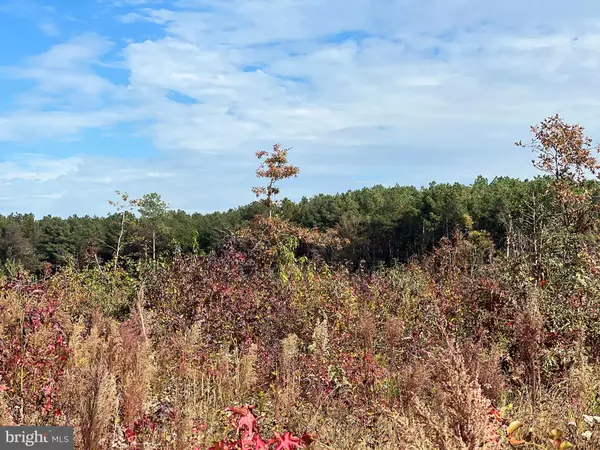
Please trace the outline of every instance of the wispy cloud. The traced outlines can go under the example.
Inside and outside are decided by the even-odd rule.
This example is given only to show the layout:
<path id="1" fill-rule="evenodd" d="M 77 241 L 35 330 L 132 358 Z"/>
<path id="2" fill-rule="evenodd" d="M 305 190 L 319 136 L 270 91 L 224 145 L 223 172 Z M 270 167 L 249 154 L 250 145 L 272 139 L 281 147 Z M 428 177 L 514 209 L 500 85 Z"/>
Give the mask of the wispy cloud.
<path id="1" fill-rule="evenodd" d="M 0 115 L 0 140 L 29 142 L 41 139 L 58 138 L 72 138 L 84 129 L 105 127 L 142 118 L 146 114 L 136 104 L 134 100 L 126 101 L 127 90 L 97 73 L 95 68 L 102 66 L 103 58 L 113 46 L 112 42 L 93 33 L 76 36 L 69 41 L 52 47 L 42 54 L 25 58 L 21 64 L 17 66 L 3 68 L 4 74 L 13 79 L 33 81 L 33 86 L 25 92 L 15 95 L 21 108 Z"/>
<path id="2" fill-rule="evenodd" d="M 175 16 L 175 12 L 165 9 L 156 10 L 149 8 L 145 8 L 137 12 L 132 11 L 115 17 L 119 20 L 124 23 L 147 22 L 163 25 L 171 21 Z"/>
<path id="3" fill-rule="evenodd" d="M 24 110 L 16 111 L 0 116 L 0 140 L 9 142 L 38 143 L 42 140 L 49 139 L 65 140 L 78 136 L 81 131 L 87 129 L 114 126 L 120 123 L 133 120 L 141 116 L 139 109 L 116 108 L 104 110 L 80 112 L 52 111 L 36 111 Z"/>
<path id="4" fill-rule="evenodd" d="M 54 159 L 32 155 L 21 155 L 21 161 L 16 161 L 0 162 L 0 180 L 7 182 L 11 182 L 19 180 L 23 181 L 44 182 L 57 179 L 70 173 L 77 171 L 82 162 L 80 158 L 75 157 L 60 159 Z"/>
<path id="5" fill-rule="evenodd" d="M 60 35 L 60 29 L 56 21 L 57 12 L 55 8 L 32 0 L 11 0 L 0 4 L 0 15 L 5 14 L 9 16 L 30 20 L 36 24 L 39 29 L 49 36 L 56 37 Z"/>
<path id="6" fill-rule="evenodd" d="M 60 35 L 60 30 L 57 24 L 52 20 L 45 20 L 41 22 L 39 26 L 41 30 L 49 36 L 56 37 Z"/>
<path id="7" fill-rule="evenodd" d="M 113 43 L 94 34 L 87 34 L 75 38 L 68 42 L 54 46 L 44 53 L 33 57 L 26 58 L 21 66 L 11 69 L 11 73 L 15 78 L 28 79 L 36 82 L 36 88 L 47 93 L 59 93 L 82 94 L 92 96 L 98 95 L 111 87 L 110 81 L 94 73 L 92 66 L 97 63 L 110 49 Z"/>

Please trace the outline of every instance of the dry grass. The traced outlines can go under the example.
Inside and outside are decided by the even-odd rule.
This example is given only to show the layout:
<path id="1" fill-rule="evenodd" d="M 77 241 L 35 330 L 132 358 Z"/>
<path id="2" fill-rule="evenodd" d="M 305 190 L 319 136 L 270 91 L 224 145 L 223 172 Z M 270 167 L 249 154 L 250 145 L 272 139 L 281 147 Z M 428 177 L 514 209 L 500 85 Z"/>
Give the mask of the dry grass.
<path id="1" fill-rule="evenodd" d="M 83 325 L 76 326 L 72 337 L 73 363 L 64 380 L 64 385 L 61 390 L 64 394 L 66 404 L 65 410 L 73 414 L 72 420 L 79 432 L 76 436 L 76 445 L 80 445 L 86 449 L 99 449 L 108 448 L 112 437 L 111 432 L 111 426 L 119 416 L 119 409 L 120 403 L 117 388 L 117 379 L 122 351 L 122 343 L 117 330 L 117 324 L 108 320 L 98 314 L 94 316 L 91 328 L 87 333 Z"/>
<path id="2" fill-rule="evenodd" d="M 276 419 L 280 421 L 287 420 L 293 413 L 301 393 L 298 381 L 298 367 L 297 360 L 300 353 L 299 347 L 300 343 L 298 338 L 295 334 L 291 334 L 282 341 L 282 346 L 278 377 L 278 385 L 276 389 L 276 408 L 275 415 Z"/>

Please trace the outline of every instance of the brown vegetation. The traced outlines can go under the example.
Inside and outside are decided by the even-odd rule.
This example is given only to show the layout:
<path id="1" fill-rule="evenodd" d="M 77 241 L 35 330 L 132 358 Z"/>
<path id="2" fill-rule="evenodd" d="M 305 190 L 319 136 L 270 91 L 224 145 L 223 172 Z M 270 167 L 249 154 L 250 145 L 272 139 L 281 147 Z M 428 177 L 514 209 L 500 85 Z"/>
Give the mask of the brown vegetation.
<path id="1" fill-rule="evenodd" d="M 221 247 L 206 255 L 182 255 L 139 268 L 135 276 L 114 265 L 79 269 L 69 268 L 39 280 L 24 273 L 4 277 L 0 290 L 0 423 L 22 425 L 75 425 L 77 449 L 294 449 L 309 446 L 316 449 L 441 449 L 576 448 L 600 449 L 600 316 L 597 240 L 598 213 L 592 196 L 581 196 L 587 182 L 575 175 L 579 159 L 571 162 L 572 146 L 588 142 L 572 126 L 563 143 L 552 138 L 553 149 L 564 155 L 559 171 L 564 181 L 543 193 L 544 219 L 536 218 L 535 227 L 522 227 L 519 251 L 497 251 L 486 233 L 466 228 L 439 242 L 434 253 L 406 264 L 368 272 L 326 263 L 323 254 L 342 248 L 346 242 L 334 234 L 299 228 L 278 218 L 258 218 L 242 231 L 231 234 Z M 542 129 L 561 127 L 562 122 L 549 121 Z M 542 153 L 543 168 L 554 163 Z M 575 196 L 564 196 L 565 185 Z"/>

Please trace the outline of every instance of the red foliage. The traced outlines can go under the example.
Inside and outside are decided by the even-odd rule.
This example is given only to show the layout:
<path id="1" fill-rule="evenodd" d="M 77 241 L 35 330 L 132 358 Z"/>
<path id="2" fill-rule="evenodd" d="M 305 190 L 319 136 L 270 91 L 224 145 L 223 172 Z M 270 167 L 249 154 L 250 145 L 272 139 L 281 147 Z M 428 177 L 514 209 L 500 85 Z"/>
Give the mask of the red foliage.
<path id="1" fill-rule="evenodd" d="M 53 298 L 48 298 L 42 283 L 30 284 L 21 279 L 2 285 L 2 292 L 13 290 L 32 299 L 25 307 L 24 316 L 22 322 L 14 322 L 4 328 L 4 334 L 0 338 L 0 373 L 2 377 L 2 388 L 16 405 L 22 406 L 20 416 L 12 419 L 19 421 L 34 412 L 38 411 L 49 425 L 62 413 L 58 401 L 57 388 L 64 374 L 71 351 L 67 344 L 67 337 L 57 317 L 58 301 Z"/>
<path id="2" fill-rule="evenodd" d="M 255 152 L 256 157 L 260 160 L 264 158 L 264 161 L 256 172 L 258 177 L 269 179 L 267 186 L 253 188 L 252 191 L 258 196 L 265 195 L 265 204 L 270 208 L 275 203 L 271 197 L 279 194 L 280 190 L 275 183 L 288 178 L 295 177 L 300 173 L 298 168 L 288 163 L 287 154 L 290 149 L 282 149 L 279 144 L 275 144 L 271 153 L 263 150 Z"/>
<path id="3" fill-rule="evenodd" d="M 296 450 L 310 445 L 314 440 L 308 433 L 300 437 L 293 436 L 289 431 L 283 434 L 274 433 L 274 437 L 266 441 L 262 437 L 258 429 L 257 419 L 253 411 L 255 405 L 245 405 L 241 407 L 231 407 L 226 409 L 231 413 L 232 426 L 235 426 L 238 436 L 236 440 L 224 439 L 219 442 L 215 442 L 208 450 L 266 450 L 270 449 L 279 450 Z"/>

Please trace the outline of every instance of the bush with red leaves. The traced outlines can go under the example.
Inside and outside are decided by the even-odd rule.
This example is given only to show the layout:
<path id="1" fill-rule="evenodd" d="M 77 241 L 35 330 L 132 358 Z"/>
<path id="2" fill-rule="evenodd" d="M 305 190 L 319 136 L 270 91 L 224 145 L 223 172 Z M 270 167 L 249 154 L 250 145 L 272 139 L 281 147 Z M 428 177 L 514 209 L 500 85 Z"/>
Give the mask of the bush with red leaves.
<path id="1" fill-rule="evenodd" d="M 57 389 L 63 377 L 71 350 L 68 346 L 67 337 L 57 316 L 58 303 L 57 299 L 49 298 L 41 283 L 29 284 L 20 279 L 2 286 L 1 292 L 15 292 L 19 295 L 26 295 L 29 300 L 23 304 L 19 313 L 6 313 L 3 332 L 0 338 L 0 384 L 8 397 L 15 423 L 25 423 L 32 424 L 32 420 L 37 423 L 50 424 L 62 414 L 58 401 Z M 4 314 L 3 307 L 0 302 L 0 313 Z"/>

